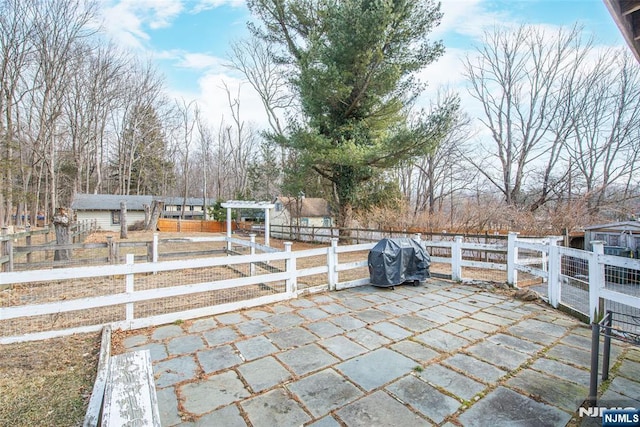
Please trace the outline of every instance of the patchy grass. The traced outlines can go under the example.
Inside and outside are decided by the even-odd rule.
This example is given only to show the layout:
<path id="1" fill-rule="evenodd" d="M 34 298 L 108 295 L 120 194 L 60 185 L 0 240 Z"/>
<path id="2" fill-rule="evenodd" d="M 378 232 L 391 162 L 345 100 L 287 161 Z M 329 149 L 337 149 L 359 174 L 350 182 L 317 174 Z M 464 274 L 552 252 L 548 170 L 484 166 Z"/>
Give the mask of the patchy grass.
<path id="1" fill-rule="evenodd" d="M 5 345 L 0 345 L 0 425 L 16 427 L 23 426 L 81 426 L 83 421 L 95 377 L 100 344 L 100 334 L 96 333 L 34 342 Z"/>

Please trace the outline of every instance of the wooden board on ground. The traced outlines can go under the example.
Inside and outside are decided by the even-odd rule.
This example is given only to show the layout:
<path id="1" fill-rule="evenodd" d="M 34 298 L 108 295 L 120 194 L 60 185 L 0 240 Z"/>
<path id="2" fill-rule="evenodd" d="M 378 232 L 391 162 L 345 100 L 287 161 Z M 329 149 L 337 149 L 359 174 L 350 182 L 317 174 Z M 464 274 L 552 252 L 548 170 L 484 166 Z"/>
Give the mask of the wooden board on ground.
<path id="1" fill-rule="evenodd" d="M 161 427 L 149 349 L 120 354 L 111 358 L 108 380 L 104 399 L 102 421 L 101 425 L 105 427 L 119 427 L 127 425 Z"/>

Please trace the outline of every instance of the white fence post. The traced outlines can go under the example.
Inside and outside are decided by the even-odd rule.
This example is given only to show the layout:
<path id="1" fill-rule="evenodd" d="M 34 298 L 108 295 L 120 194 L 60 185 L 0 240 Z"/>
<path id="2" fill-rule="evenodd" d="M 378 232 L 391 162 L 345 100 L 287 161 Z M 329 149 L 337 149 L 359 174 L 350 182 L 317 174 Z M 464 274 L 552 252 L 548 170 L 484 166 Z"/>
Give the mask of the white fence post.
<path id="1" fill-rule="evenodd" d="M 134 274 L 128 274 L 125 276 L 126 290 L 125 288 L 126 293 L 134 293 Z M 134 303 L 126 303 L 126 320 L 130 322 L 134 320 Z M 126 265 L 134 265 L 134 254 L 126 254 Z"/>
<path id="2" fill-rule="evenodd" d="M 158 233 L 154 233 L 153 236 L 152 262 L 157 263 L 158 261 L 158 249 L 159 237 Z"/>
<path id="3" fill-rule="evenodd" d="M 519 233 L 515 232 L 509 232 L 508 236 L 507 249 L 507 281 L 508 285 L 513 287 L 517 287 L 517 274 L 516 265 L 518 257 L 518 249 L 516 243 L 517 237 Z"/>
<path id="4" fill-rule="evenodd" d="M 548 242 L 549 244 L 548 267 L 548 293 L 549 303 L 556 309 L 561 299 L 561 288 L 559 280 L 560 272 L 560 258 L 559 249 L 555 238 L 550 238 Z M 546 253 L 543 251 L 543 260 Z"/>
<path id="5" fill-rule="evenodd" d="M 264 231 L 264 242 L 265 246 L 270 246 L 270 224 L 269 209 L 265 208 L 264 212 L 265 214 L 264 222 L 264 226 L 265 230 Z"/>
<path id="6" fill-rule="evenodd" d="M 589 259 L 589 314 L 591 323 L 597 322 L 600 312 L 600 308 L 599 304 L 600 298 L 600 289 L 604 287 L 605 281 L 605 266 L 599 263 L 599 255 L 604 254 L 604 241 L 591 241 L 592 249 L 592 253 Z"/>
<path id="7" fill-rule="evenodd" d="M 297 294 L 297 278 L 296 259 L 292 251 L 292 242 L 284 242 L 285 252 L 289 255 L 285 260 L 286 267 L 286 271 L 288 274 L 288 279 L 286 279 L 286 292 L 292 294 Z"/>
<path id="8" fill-rule="evenodd" d="M 230 252 L 232 248 L 232 244 L 230 240 L 232 236 L 232 217 L 231 208 L 227 206 L 226 225 L 226 231 L 227 243 L 226 248 L 227 246 L 227 251 Z"/>
<path id="9" fill-rule="evenodd" d="M 452 280 L 458 282 L 462 282 L 462 250 L 463 236 L 455 236 L 452 244 L 451 251 L 451 268 Z"/>
<path id="10" fill-rule="evenodd" d="M 253 234 L 249 234 L 250 242 L 251 243 L 250 250 L 250 255 L 255 255 L 255 251 L 256 233 L 251 233 Z M 250 263 L 250 276 L 254 276 L 255 274 L 255 263 Z"/>
<path id="11" fill-rule="evenodd" d="M 329 290 L 336 290 L 337 285 L 338 281 L 337 262 L 337 254 L 338 238 L 331 238 L 331 246 L 327 250 L 328 279 Z"/>
<path id="12" fill-rule="evenodd" d="M 541 268 L 543 272 L 549 272 L 549 267 L 550 269 L 549 262 L 549 258 L 550 258 L 545 251 L 541 251 Z M 550 243 L 554 240 L 550 238 L 547 242 L 549 246 L 550 245 L 555 244 L 555 240 L 554 243 Z M 543 277 L 543 281 L 547 279 L 544 279 Z"/>

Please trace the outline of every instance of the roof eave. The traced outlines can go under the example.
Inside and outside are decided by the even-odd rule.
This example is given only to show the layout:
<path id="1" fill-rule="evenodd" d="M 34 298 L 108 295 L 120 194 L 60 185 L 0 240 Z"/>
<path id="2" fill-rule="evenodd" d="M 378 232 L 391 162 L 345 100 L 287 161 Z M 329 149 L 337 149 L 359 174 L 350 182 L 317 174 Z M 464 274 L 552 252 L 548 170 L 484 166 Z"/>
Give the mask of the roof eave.
<path id="1" fill-rule="evenodd" d="M 636 11 L 632 13 L 624 13 L 621 8 L 620 0 L 604 0 L 605 4 L 622 34 L 625 40 L 631 49 L 636 58 L 640 63 L 640 39 L 637 39 L 636 33 L 640 33 L 640 28 L 636 28 L 635 22 L 638 21 L 637 15 L 640 11 Z"/>

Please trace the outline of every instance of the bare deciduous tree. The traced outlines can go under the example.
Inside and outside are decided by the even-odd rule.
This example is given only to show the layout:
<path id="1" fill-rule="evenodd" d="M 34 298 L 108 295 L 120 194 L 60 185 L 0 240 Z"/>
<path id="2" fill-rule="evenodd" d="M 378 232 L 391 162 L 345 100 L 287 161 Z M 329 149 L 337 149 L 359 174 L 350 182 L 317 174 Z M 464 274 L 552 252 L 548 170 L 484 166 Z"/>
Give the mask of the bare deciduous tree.
<path id="1" fill-rule="evenodd" d="M 256 37 L 252 37 L 232 43 L 231 50 L 230 66 L 243 74 L 247 80 L 260 97 L 266 113 L 271 130 L 278 135 L 284 135 L 285 129 L 280 120 L 282 114 L 290 111 L 295 104 L 294 98 L 288 88 L 288 78 L 281 64 L 277 64 L 274 60 L 275 53 L 271 45 Z"/>
<path id="2" fill-rule="evenodd" d="M 176 131 L 176 142 L 177 150 L 180 154 L 180 158 L 182 186 L 182 194 L 183 200 L 181 208 L 181 217 L 185 218 L 185 206 L 189 191 L 190 156 L 193 142 L 195 137 L 194 132 L 198 115 L 197 110 L 197 106 L 194 101 L 188 103 L 184 100 L 176 101 L 176 108 L 179 127 Z"/>
<path id="3" fill-rule="evenodd" d="M 38 132 L 35 141 L 38 148 L 48 153 L 46 161 L 49 181 L 49 211 L 52 212 L 58 206 L 57 165 L 56 153 L 65 132 L 59 128 L 65 94 L 69 89 L 72 68 L 70 64 L 77 46 L 84 39 L 92 35 L 89 24 L 95 18 L 95 7 L 80 0 L 69 0 L 65 1 L 37 3 L 34 7 L 35 13 L 32 23 L 33 27 L 33 43 L 37 58 L 38 67 L 34 75 L 33 87 L 38 88 L 39 101 L 36 105 L 36 114 L 38 118 Z"/>
<path id="4" fill-rule="evenodd" d="M 612 51 L 604 53 L 596 62 L 595 66 L 582 77 L 579 89 L 573 92 L 574 106 L 571 111 L 573 131 L 567 143 L 569 158 L 576 172 L 576 180 L 585 184 L 582 193 L 587 195 L 587 203 L 591 212 L 596 212 L 606 201 L 610 187 L 614 184 L 625 185 L 625 193 L 631 193 L 632 183 L 638 184 L 636 159 L 638 155 L 640 127 L 640 70 L 634 58 L 627 52 Z"/>
<path id="5" fill-rule="evenodd" d="M 471 132 L 469 116 L 462 112 L 458 112 L 453 119 L 448 132 L 431 153 L 414 159 L 407 165 L 398 169 L 397 174 L 401 189 L 406 199 L 412 202 L 414 218 L 425 211 L 432 215 L 438 210 L 442 210 L 444 202 L 452 199 L 454 193 L 463 190 L 468 187 L 468 183 L 473 181 L 475 171 L 471 171 L 462 155 L 470 150 L 469 143 Z M 441 90 L 438 95 L 437 104 L 456 95 L 449 91 Z"/>
<path id="6" fill-rule="evenodd" d="M 526 190 L 525 179 L 532 171 L 541 169 L 548 171 L 541 175 L 542 198 L 531 205 L 541 206 L 545 201 L 552 176 L 549 172 L 556 167 L 565 135 L 571 122 L 565 118 L 571 110 L 563 107 L 576 71 L 582 66 L 590 45 L 581 41 L 579 28 L 575 27 L 568 31 L 562 29 L 553 34 L 533 26 L 522 26 L 514 31 L 501 29 L 485 33 L 483 43 L 476 51 L 476 55 L 467 57 L 465 61 L 465 72 L 471 84 L 470 94 L 481 103 L 484 115 L 480 120 L 490 133 L 491 144 L 486 144 L 483 163 L 472 156 L 467 157 L 496 189 L 500 191 L 508 205 L 524 205 L 523 194 Z"/>
<path id="7" fill-rule="evenodd" d="M 232 167 L 234 172 L 234 180 L 233 197 L 242 197 L 248 193 L 248 167 L 256 148 L 256 135 L 254 130 L 241 118 L 240 99 L 240 94 L 241 86 L 239 86 L 235 97 L 232 96 L 231 91 L 227 84 L 223 83 L 227 98 L 234 126 L 226 126 L 227 139 L 231 144 Z"/>
<path id="8" fill-rule="evenodd" d="M 24 89 L 21 85 L 22 73 L 32 61 L 33 44 L 31 42 L 31 24 L 32 4 L 27 2 L 0 0 L 0 228 L 10 223 L 14 200 L 14 188 L 13 177 L 16 167 L 15 152 L 19 144 L 19 139 L 17 117 L 18 103 L 23 94 Z"/>
<path id="9" fill-rule="evenodd" d="M 153 67 L 148 63 L 134 62 L 126 75 L 126 79 L 123 83 L 123 89 L 120 107 L 120 114 L 112 116 L 113 124 L 117 138 L 114 153 L 110 159 L 112 166 L 112 175 L 117 178 L 117 187 L 110 189 L 117 194 L 130 194 L 132 190 L 136 191 L 139 177 L 136 171 L 141 172 L 139 165 L 142 161 L 144 152 L 151 139 L 161 138 L 160 120 L 156 113 L 163 102 L 162 91 L 162 80 Z"/>

